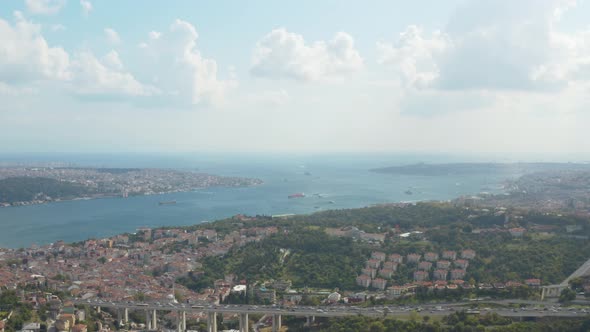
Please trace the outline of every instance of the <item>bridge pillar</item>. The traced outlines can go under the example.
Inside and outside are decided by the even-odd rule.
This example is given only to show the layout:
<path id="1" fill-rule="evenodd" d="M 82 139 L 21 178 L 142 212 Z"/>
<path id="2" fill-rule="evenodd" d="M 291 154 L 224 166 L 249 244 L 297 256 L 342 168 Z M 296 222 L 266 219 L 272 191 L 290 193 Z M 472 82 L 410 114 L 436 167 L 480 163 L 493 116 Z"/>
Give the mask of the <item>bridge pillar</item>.
<path id="1" fill-rule="evenodd" d="M 101 313 L 101 308 L 102 307 L 98 306 L 96 308 L 97 313 Z"/>
<path id="2" fill-rule="evenodd" d="M 272 331 L 274 332 L 276 332 L 280 331 L 281 327 L 281 315 L 279 314 L 274 314 L 272 320 Z"/>
<path id="3" fill-rule="evenodd" d="M 117 311 L 117 325 L 120 326 L 121 326 L 122 318 L 122 314 L 120 309 L 118 308 L 114 309 Z"/>
<path id="4" fill-rule="evenodd" d="M 217 316 L 216 312 L 209 312 L 208 315 L 207 326 L 208 332 L 217 332 Z"/>
<path id="5" fill-rule="evenodd" d="M 182 311 L 182 327 L 183 331 L 186 331 L 187 330 L 186 321 L 186 311 Z"/>
<path id="6" fill-rule="evenodd" d="M 180 314 L 181 316 L 181 312 L 179 311 L 177 311 L 176 314 L 177 328 L 177 332 L 182 332 L 181 319 Z"/>
<path id="7" fill-rule="evenodd" d="M 157 330 L 157 311 L 158 310 L 154 309 L 152 315 L 152 329 Z"/>
<path id="8" fill-rule="evenodd" d="M 240 332 L 248 332 L 249 330 L 249 326 L 248 313 L 241 313 L 239 317 L 239 328 Z"/>
<path id="9" fill-rule="evenodd" d="M 124 310 L 124 323 L 126 326 L 129 322 L 129 311 L 127 307 L 125 307 Z"/>
<path id="10" fill-rule="evenodd" d="M 150 330 L 152 329 L 151 324 L 151 322 L 149 310 L 146 310 L 146 324 L 145 324 L 147 329 Z"/>
<path id="11" fill-rule="evenodd" d="M 306 316 L 306 325 L 304 326 L 310 327 L 311 325 L 311 318 L 310 316 Z"/>

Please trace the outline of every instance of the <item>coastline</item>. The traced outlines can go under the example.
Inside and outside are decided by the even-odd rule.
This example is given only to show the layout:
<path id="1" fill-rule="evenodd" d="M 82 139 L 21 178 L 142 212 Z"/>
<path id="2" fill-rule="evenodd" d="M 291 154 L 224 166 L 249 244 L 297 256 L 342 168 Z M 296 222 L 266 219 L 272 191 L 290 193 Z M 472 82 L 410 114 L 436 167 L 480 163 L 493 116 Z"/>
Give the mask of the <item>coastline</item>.
<path id="1" fill-rule="evenodd" d="M 79 197 L 67 199 L 62 199 L 38 201 L 33 201 L 10 203 L 0 203 L 0 209 L 5 208 L 14 208 L 38 205 L 45 205 L 59 203 L 63 202 L 82 201 L 95 200 L 113 198 L 126 198 L 148 196 L 154 196 L 170 194 L 191 192 L 209 188 L 239 188 L 259 186 L 265 183 L 261 180 L 255 179 L 261 181 L 258 183 L 249 184 L 245 185 L 227 186 L 220 185 L 197 187 L 185 190 L 183 189 L 150 193 L 132 194 L 125 196 L 118 194 L 99 194 L 91 196 Z"/>

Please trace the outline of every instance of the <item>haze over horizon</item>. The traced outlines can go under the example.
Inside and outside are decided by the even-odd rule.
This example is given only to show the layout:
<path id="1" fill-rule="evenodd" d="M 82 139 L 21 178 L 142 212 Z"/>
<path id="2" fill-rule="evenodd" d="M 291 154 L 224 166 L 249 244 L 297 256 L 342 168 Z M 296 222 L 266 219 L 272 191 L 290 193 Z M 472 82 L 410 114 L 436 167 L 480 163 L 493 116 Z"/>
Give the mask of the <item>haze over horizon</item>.
<path id="1" fill-rule="evenodd" d="M 497 1 L 373 1 L 370 6 L 355 1 L 299 1 L 295 3 L 214 1 L 210 2 L 179 1 L 150 3 L 88 0 L 25 0 L 3 2 L 0 6 L 0 136 L 0 153 L 61 151 L 66 152 L 214 152 L 311 153 L 359 151 L 370 153 L 447 153 L 457 155 L 476 155 L 551 156 L 568 156 L 585 162 L 590 151 L 586 125 L 590 122 L 590 1 L 555 0 Z"/>

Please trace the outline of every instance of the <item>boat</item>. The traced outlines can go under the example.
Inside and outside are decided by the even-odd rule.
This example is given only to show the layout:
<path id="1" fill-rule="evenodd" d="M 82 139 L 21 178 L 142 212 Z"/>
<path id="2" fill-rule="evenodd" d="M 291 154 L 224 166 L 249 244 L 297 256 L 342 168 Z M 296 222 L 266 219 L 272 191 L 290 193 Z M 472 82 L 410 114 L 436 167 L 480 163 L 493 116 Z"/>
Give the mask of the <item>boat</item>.
<path id="1" fill-rule="evenodd" d="M 408 195 L 412 195 L 414 193 L 410 190 L 406 190 L 404 193 Z"/>
<path id="2" fill-rule="evenodd" d="M 157 204 L 162 205 L 171 205 L 176 204 L 176 201 L 174 200 L 172 201 L 161 201 Z"/>
<path id="3" fill-rule="evenodd" d="M 327 203 L 331 204 L 335 204 L 335 201 L 331 200 Z"/>
<path id="4" fill-rule="evenodd" d="M 306 171 L 305 170 L 304 175 L 309 176 L 313 175 L 308 171 Z"/>
<path id="5" fill-rule="evenodd" d="M 303 193 L 293 193 L 295 194 L 288 195 L 289 200 L 290 199 L 297 198 L 301 198 L 305 197 L 305 194 Z"/>

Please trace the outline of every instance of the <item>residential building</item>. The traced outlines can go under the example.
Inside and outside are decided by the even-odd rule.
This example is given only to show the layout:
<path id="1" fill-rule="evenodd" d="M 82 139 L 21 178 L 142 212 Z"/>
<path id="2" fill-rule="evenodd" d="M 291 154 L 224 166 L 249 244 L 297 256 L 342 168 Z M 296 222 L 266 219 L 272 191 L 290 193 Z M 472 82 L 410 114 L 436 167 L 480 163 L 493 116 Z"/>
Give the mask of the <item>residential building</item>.
<path id="1" fill-rule="evenodd" d="M 388 262 L 384 262 L 383 267 L 385 269 L 390 269 L 394 271 L 396 271 L 398 266 L 398 263 L 391 261 L 386 261 Z"/>
<path id="2" fill-rule="evenodd" d="M 375 278 L 377 279 L 373 279 L 371 283 L 371 286 L 376 289 L 383 290 L 385 289 L 387 282 L 385 279 L 379 278 Z"/>
<path id="3" fill-rule="evenodd" d="M 468 267 L 469 263 L 469 261 L 464 259 L 459 259 L 454 262 L 455 266 L 462 269 L 466 269 Z"/>
<path id="4" fill-rule="evenodd" d="M 77 325 L 73 326 L 71 332 L 87 332 L 87 325 L 83 324 L 75 324 Z"/>
<path id="5" fill-rule="evenodd" d="M 513 228 L 509 229 L 509 233 L 514 237 L 522 237 L 526 230 L 527 229 L 521 228 L 523 227 L 519 227 L 517 228 Z"/>
<path id="6" fill-rule="evenodd" d="M 367 275 L 363 274 L 356 278 L 356 282 L 359 286 L 367 288 L 370 286 L 371 282 L 371 277 Z"/>
<path id="7" fill-rule="evenodd" d="M 436 265 L 438 269 L 445 269 L 445 270 L 449 268 L 451 264 L 451 262 L 446 260 L 439 260 L 441 261 L 437 261 Z"/>
<path id="8" fill-rule="evenodd" d="M 276 301 L 276 291 L 273 289 L 268 289 L 264 287 L 259 287 L 261 288 L 255 288 L 254 292 L 256 297 L 257 297 L 262 300 L 267 300 L 271 303 L 275 303 Z"/>
<path id="9" fill-rule="evenodd" d="M 448 271 L 446 270 L 440 269 L 438 269 L 434 271 L 433 276 L 435 280 L 445 280 L 447 279 Z"/>
<path id="10" fill-rule="evenodd" d="M 410 263 L 418 263 L 421 259 L 421 255 L 419 254 L 411 253 L 406 256 L 407 258 L 407 262 Z"/>
<path id="11" fill-rule="evenodd" d="M 475 251 L 471 249 L 466 249 L 462 251 L 461 256 L 462 258 L 467 259 L 474 259 L 476 255 Z"/>
<path id="12" fill-rule="evenodd" d="M 424 259 L 427 261 L 433 262 L 437 261 L 439 257 L 438 253 L 430 252 L 429 252 L 424 255 Z"/>
<path id="13" fill-rule="evenodd" d="M 427 271 L 431 269 L 432 267 L 432 263 L 427 261 L 423 261 L 418 263 L 418 269 Z"/>
<path id="14" fill-rule="evenodd" d="M 375 269 L 380 267 L 381 261 L 376 259 L 372 259 L 374 258 L 367 260 L 366 266 L 369 268 L 375 268 Z"/>
<path id="15" fill-rule="evenodd" d="M 454 280 L 458 280 L 464 278 L 466 271 L 462 269 L 453 269 L 451 272 L 451 279 Z"/>
<path id="16" fill-rule="evenodd" d="M 394 272 L 392 269 L 384 269 L 386 268 L 379 270 L 379 275 L 380 277 L 388 279 L 391 278 Z"/>
<path id="17" fill-rule="evenodd" d="M 401 254 L 394 253 L 389 256 L 389 260 L 396 263 L 400 264 L 403 263 L 403 256 L 399 255 Z"/>
<path id="18" fill-rule="evenodd" d="M 413 272 L 414 281 L 424 281 L 428 279 L 428 272 L 420 270 Z"/>
<path id="19" fill-rule="evenodd" d="M 373 251 L 371 255 L 371 258 L 374 259 L 381 261 L 385 261 L 386 258 L 386 254 L 382 252 Z"/>
<path id="20" fill-rule="evenodd" d="M 365 268 L 361 270 L 362 274 L 370 276 L 371 278 L 375 278 L 377 271 L 376 269 L 370 268 Z"/>
<path id="21" fill-rule="evenodd" d="M 455 251 L 445 250 L 444 252 L 443 250 L 442 257 L 444 259 L 451 260 L 455 260 L 457 255 Z"/>
<path id="22" fill-rule="evenodd" d="M 532 279 L 527 279 L 525 280 L 525 284 L 531 287 L 537 287 L 541 286 L 541 280 L 539 279 L 534 278 Z"/>

